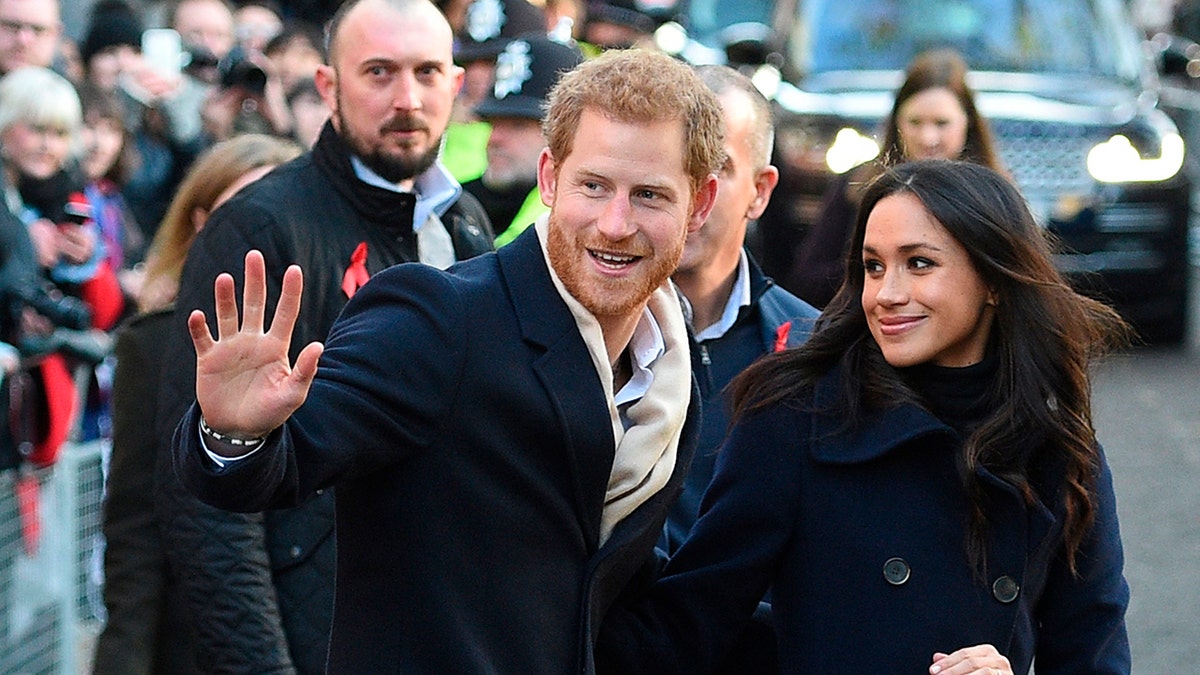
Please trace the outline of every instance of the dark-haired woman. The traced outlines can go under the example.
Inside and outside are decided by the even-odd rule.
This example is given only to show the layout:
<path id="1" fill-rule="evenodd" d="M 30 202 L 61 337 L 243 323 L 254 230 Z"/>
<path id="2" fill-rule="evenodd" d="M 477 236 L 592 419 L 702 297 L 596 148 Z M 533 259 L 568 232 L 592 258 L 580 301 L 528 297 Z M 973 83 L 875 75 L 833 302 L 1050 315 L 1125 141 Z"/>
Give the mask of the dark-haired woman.
<path id="1" fill-rule="evenodd" d="M 759 360 L 732 384 L 736 420 L 691 535 L 647 593 L 609 614 L 597 649 L 601 672 L 708 672 L 749 617 L 765 589 L 770 586 L 783 673 L 876 672 L 944 675 L 1026 673 L 1036 660 L 1037 673 L 1128 673 L 1131 661 L 1123 616 L 1128 600 L 1111 476 L 1092 426 L 1088 369 L 1091 359 L 1128 338 L 1128 328 L 1111 309 L 1072 292 L 1052 265 L 1047 242 L 1016 189 L 1000 174 L 971 162 L 925 161 L 890 168 L 866 188 L 846 265 L 847 282 L 833 299 L 806 345 Z"/>
<path id="2" fill-rule="evenodd" d="M 823 196 L 819 215 L 798 246 L 791 268 L 786 271 L 785 287 L 817 307 L 826 307 L 843 280 L 843 262 L 864 186 L 887 166 L 922 159 L 957 159 L 975 162 L 999 171 L 1004 172 L 988 122 L 976 109 L 974 93 L 967 83 L 968 66 L 958 52 L 948 49 L 935 49 L 917 55 L 906 69 L 904 81 L 896 91 L 892 109 L 883 126 L 883 141 L 878 159 L 851 170 L 837 177 Z"/>

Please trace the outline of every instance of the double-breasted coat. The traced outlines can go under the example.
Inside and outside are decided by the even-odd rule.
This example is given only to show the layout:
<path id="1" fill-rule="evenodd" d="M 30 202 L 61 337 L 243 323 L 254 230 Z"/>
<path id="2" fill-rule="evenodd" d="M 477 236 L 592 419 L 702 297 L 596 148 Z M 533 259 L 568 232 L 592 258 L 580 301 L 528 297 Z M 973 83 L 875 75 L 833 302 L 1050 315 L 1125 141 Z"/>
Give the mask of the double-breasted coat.
<path id="1" fill-rule="evenodd" d="M 839 417 L 803 411 L 831 409 L 835 375 L 819 384 L 816 405 L 786 402 L 754 414 L 733 428 L 691 535 L 641 602 L 612 611 L 602 633 L 597 654 L 601 672 L 704 673 L 719 659 L 770 585 L 782 673 L 927 673 L 934 654 L 985 643 L 994 645 L 1023 674 L 1036 658 L 1037 673 L 1129 673 L 1131 659 L 1123 615 L 1129 599 L 1110 472 L 1102 456 L 1096 490 L 1096 521 L 1077 557 L 1078 577 L 1069 572 L 1062 548 L 1062 507 L 1056 504 L 1028 504 L 1016 488 L 984 469 L 979 472 L 992 508 L 986 574 L 980 580 L 967 560 L 965 540 L 968 505 L 953 459 L 962 441 L 954 430 L 914 404 L 869 414 L 861 425 L 847 430 Z"/>

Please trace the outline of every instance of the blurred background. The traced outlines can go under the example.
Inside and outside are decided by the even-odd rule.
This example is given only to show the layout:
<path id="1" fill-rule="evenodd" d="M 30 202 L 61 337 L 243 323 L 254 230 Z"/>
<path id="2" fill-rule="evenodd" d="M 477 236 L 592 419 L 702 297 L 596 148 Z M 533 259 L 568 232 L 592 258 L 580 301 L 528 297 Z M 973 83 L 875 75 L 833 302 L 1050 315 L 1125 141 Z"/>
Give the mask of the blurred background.
<path id="1" fill-rule="evenodd" d="M 692 63 L 726 63 L 747 72 L 775 104 L 778 128 L 774 163 L 781 169 L 781 185 L 752 236 L 751 247 L 766 271 L 785 286 L 826 190 L 839 177 L 880 154 L 882 124 L 911 57 L 929 48 L 952 47 L 966 59 L 980 112 L 991 124 L 1001 159 L 1026 196 L 1035 215 L 1064 245 L 1057 262 L 1081 290 L 1113 302 L 1138 329 L 1144 344 L 1108 360 L 1098 371 L 1094 400 L 1097 429 L 1113 466 L 1132 598 L 1128 619 L 1136 673 L 1196 672 L 1200 651 L 1200 495 L 1200 205 L 1200 0 L 659 0 L 605 3 L 634 13 L 618 40 L 664 50 Z M 92 643 L 104 622 L 101 517 L 106 440 L 75 431 L 51 467 L 0 472 L 0 673 L 89 673 Z M 65 38 L 78 43 L 85 39 L 93 0 L 61 0 Z M 283 13 L 317 17 L 337 3 L 280 2 Z M 164 3 L 134 2 L 146 27 L 162 25 Z M 556 30 L 572 33 L 570 19 Z"/>

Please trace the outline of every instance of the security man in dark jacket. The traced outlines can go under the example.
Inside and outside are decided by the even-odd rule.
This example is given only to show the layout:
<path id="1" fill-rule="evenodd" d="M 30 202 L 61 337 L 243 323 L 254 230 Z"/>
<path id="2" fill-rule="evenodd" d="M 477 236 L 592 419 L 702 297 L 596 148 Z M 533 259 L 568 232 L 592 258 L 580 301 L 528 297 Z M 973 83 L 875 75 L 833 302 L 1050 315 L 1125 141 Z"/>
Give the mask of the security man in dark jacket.
<path id="1" fill-rule="evenodd" d="M 703 82 L 718 95 L 724 114 L 726 161 L 720 172 L 717 202 L 704 226 L 689 235 L 681 263 L 672 277 L 690 308 L 692 367 L 702 395 L 702 434 L 682 494 L 668 515 L 662 547 L 668 555 L 680 546 L 697 518 L 701 499 L 713 475 L 717 455 L 729 426 L 729 405 L 722 392 L 731 380 L 760 356 L 800 344 L 806 339 L 819 312 L 766 277 L 743 246 L 749 222 L 762 214 L 778 181 L 778 169 L 769 164 L 774 133 L 770 105 L 747 77 L 726 66 L 704 66 L 697 70 Z M 765 602 L 725 667 L 728 672 L 743 674 L 777 672 L 774 635 L 769 624 L 771 608 Z"/>
<path id="2" fill-rule="evenodd" d="M 278 282 L 286 265 L 299 264 L 306 274 L 305 304 L 292 337 L 293 354 L 310 341 L 324 339 L 344 304 L 371 275 L 399 262 L 421 261 L 441 268 L 492 249 L 493 235 L 485 212 L 442 168 L 436 158 L 462 72 L 451 61 L 445 18 L 424 0 L 369 0 L 347 3 L 333 20 L 329 61 L 316 74 L 317 87 L 333 113 L 312 151 L 261 179 L 215 211 L 193 245 L 183 271 L 177 303 L 178 328 L 166 348 L 171 366 L 162 374 L 159 421 L 163 449 L 157 468 L 156 505 L 174 572 L 180 577 L 198 631 L 200 668 L 205 672 L 324 673 L 332 611 L 334 563 L 334 505 L 329 490 L 296 508 L 241 515 L 210 508 L 185 492 L 172 471 L 168 449 L 173 428 L 194 397 L 194 354 L 184 324 L 191 309 L 212 307 L 212 279 L 223 270 L 239 273 L 249 249 L 263 250 L 271 264 L 270 310 L 279 296 Z"/>

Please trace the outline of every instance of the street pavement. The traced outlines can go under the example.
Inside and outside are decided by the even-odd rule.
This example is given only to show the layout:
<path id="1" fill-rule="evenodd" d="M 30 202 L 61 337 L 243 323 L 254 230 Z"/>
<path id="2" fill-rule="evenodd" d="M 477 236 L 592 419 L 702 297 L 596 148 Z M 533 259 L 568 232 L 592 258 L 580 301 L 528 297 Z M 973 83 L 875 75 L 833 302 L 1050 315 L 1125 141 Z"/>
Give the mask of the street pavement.
<path id="1" fill-rule="evenodd" d="M 1094 385 L 1093 413 L 1098 434 L 1112 466 L 1126 557 L 1126 574 L 1133 592 L 1127 618 L 1133 656 L 1133 672 L 1151 674 L 1200 673 L 1200 329 L 1200 298 L 1193 297 L 1189 341 L 1179 348 L 1144 348 L 1111 358 L 1097 369 Z M 1195 274 L 1192 282 L 1193 296 L 1200 294 L 1200 274 Z"/>

